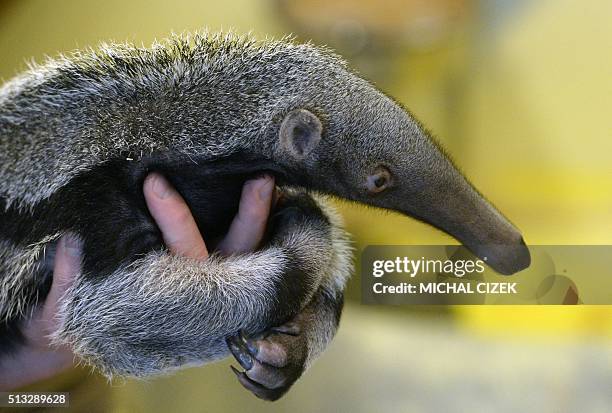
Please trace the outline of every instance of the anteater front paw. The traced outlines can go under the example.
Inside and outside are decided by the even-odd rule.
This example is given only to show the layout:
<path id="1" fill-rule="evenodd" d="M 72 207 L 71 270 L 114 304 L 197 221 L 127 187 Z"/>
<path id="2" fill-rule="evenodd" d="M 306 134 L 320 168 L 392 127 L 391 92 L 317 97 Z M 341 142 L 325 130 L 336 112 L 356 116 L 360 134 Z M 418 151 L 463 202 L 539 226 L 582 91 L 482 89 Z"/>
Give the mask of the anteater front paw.
<path id="1" fill-rule="evenodd" d="M 303 373 L 308 352 L 306 340 L 296 323 L 288 323 L 280 327 L 274 328 L 266 333 L 252 337 L 248 337 L 242 332 L 228 338 L 227 343 L 232 354 L 245 371 L 239 371 L 231 366 L 233 371 L 242 385 L 256 396 L 262 399 L 272 401 L 276 400 L 286 393 L 293 384 Z"/>

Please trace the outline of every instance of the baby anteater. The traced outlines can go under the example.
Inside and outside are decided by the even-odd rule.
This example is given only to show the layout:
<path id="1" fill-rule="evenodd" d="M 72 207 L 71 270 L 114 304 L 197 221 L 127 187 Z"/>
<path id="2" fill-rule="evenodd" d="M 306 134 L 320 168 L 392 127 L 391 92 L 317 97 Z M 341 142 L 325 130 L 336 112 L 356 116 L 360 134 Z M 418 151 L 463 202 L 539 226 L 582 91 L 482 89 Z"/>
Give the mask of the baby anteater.
<path id="1" fill-rule="evenodd" d="M 276 399 L 282 395 L 332 339 L 339 321 L 345 283 L 352 270 L 351 250 L 338 218 L 324 200 L 325 194 L 400 212 L 425 221 L 453 235 L 500 273 L 510 274 L 529 265 L 529 254 L 518 231 L 468 183 L 409 112 L 349 70 L 343 60 L 328 50 L 287 40 L 259 42 L 249 37 L 201 34 L 191 37 L 177 36 L 148 50 L 128 45 L 103 46 L 99 51 L 76 52 L 35 67 L 0 88 L 0 312 L 2 349 L 7 353 L 19 343 L 19 324 L 44 298 L 50 286 L 50 264 L 57 239 L 67 232 L 77 233 L 83 242 L 83 271 L 65 297 L 55 342 L 70 345 L 75 354 L 107 375 L 144 376 L 227 356 L 229 347 L 246 372 L 235 371 L 241 383 L 261 398 Z M 257 252 L 227 257 L 213 254 L 206 262 L 173 256 L 164 247 L 161 234 L 148 212 L 142 192 L 143 179 L 154 170 L 166 176 L 187 201 L 208 244 L 213 247 L 237 210 L 240 190 L 246 179 L 265 173 L 274 175 L 283 192 L 283 201 L 274 209 L 266 242 Z"/>

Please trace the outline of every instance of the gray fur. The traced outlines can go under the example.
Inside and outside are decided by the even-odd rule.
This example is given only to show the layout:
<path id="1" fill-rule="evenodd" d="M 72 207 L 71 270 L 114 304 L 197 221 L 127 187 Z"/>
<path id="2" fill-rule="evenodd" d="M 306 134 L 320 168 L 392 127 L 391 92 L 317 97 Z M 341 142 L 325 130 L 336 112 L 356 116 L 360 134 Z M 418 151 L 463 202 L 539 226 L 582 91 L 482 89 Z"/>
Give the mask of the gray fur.
<path id="1" fill-rule="evenodd" d="M 179 367 L 211 361 L 227 355 L 225 337 L 241 329 L 256 333 L 269 328 L 265 321 L 276 297 L 271 282 L 277 277 L 282 277 L 289 256 L 302 258 L 304 267 L 329 287 L 336 267 L 342 265 L 344 271 L 350 271 L 346 246 L 332 254 L 331 242 L 345 245 L 346 238 L 339 229 L 331 237 L 315 228 L 301 228 L 279 243 L 259 252 L 226 258 L 213 256 L 205 261 L 198 261 L 172 256 L 164 252 L 153 252 L 126 268 L 117 271 L 92 288 L 90 283 L 77 282 L 66 295 L 80 298 L 65 300 L 59 316 L 63 327 L 53 338 L 57 344 L 69 344 L 76 354 L 108 376 L 146 376 L 170 371 Z M 323 319 L 316 335 L 334 335 Z M 118 329 L 125 332 L 118 337 L 115 333 Z M 153 337 L 154 343 L 147 343 L 148 337 Z M 320 286 L 313 285 L 312 295 Z M 319 252 L 315 257 L 312 253 L 313 249 Z M 333 288 L 344 288 L 342 283 Z"/>
<path id="2" fill-rule="evenodd" d="M 203 156 L 210 159 L 257 145 L 262 153 L 272 157 L 277 142 L 264 139 L 266 127 L 286 108 L 299 107 L 311 101 L 328 79 L 321 78 L 323 73 L 329 75 L 330 70 L 345 77 L 344 63 L 330 52 L 307 45 L 297 45 L 284 41 L 258 42 L 248 37 L 216 34 L 173 38 L 150 49 L 137 48 L 131 45 L 104 45 L 97 51 L 77 52 L 37 66 L 0 89 L 0 176 L 5 177 L 0 184 L 0 195 L 8 201 L 7 207 L 14 203 L 25 208 L 45 199 L 75 176 L 125 152 L 131 152 L 141 157 L 157 151 L 173 150 L 192 156 Z"/>
<path id="3" fill-rule="evenodd" d="M 30 315 L 33 309 L 30 297 L 34 296 L 34 305 L 38 302 L 39 298 L 36 294 L 37 286 L 43 282 L 34 276 L 42 269 L 49 270 L 50 261 L 46 250 L 54 248 L 53 243 L 60 236 L 56 234 L 43 239 L 38 243 L 30 246 L 26 249 L 14 245 L 9 241 L 3 240 L 0 236 L 0 275 L 7 274 L 11 276 L 0 276 L 0 323 L 15 317 L 22 317 Z"/>

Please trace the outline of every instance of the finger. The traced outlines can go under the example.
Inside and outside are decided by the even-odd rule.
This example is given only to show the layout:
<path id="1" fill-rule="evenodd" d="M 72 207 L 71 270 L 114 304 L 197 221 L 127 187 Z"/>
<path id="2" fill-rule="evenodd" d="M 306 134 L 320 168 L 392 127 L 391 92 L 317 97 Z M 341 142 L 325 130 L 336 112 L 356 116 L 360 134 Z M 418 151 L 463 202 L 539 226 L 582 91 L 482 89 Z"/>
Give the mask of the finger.
<path id="1" fill-rule="evenodd" d="M 145 199 L 150 212 L 160 229 L 166 246 L 173 254 L 196 259 L 204 259 L 208 257 L 208 252 L 206 246 L 188 206 L 180 195 L 163 176 L 157 173 L 152 173 L 145 179 L 144 190 Z"/>
<path id="2" fill-rule="evenodd" d="M 221 252 L 226 254 L 237 253 L 237 254 L 252 251 L 260 244 L 264 235 L 274 193 L 274 178 L 265 174 L 263 177 L 247 181 L 243 188 L 238 213 L 234 219 L 226 236 L 220 244 L 218 248 Z"/>
<path id="3" fill-rule="evenodd" d="M 58 312 L 61 298 L 65 293 L 74 283 L 81 269 L 81 242 L 76 236 L 68 234 L 63 236 L 57 244 L 54 263 L 54 268 L 52 285 L 45 301 L 42 312 L 41 318 L 49 327 L 49 331 L 55 331 L 58 327 L 55 317 Z"/>

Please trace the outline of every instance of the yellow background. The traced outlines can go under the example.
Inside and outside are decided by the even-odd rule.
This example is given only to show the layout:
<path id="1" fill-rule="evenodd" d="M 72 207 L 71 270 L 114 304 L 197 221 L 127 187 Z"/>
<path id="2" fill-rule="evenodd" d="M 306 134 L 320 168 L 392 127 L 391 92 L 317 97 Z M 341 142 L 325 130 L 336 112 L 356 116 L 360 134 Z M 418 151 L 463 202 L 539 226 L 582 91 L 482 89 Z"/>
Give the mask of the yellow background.
<path id="1" fill-rule="evenodd" d="M 351 50 L 346 57 L 365 75 L 412 110 L 437 135 L 475 186 L 521 229 L 528 244 L 612 244 L 612 1 L 521 1 L 500 12 L 501 2 L 437 1 L 354 1 L 348 9 L 377 9 L 377 13 L 355 13 L 352 22 L 374 16 L 368 24 L 395 37 L 391 45 L 373 42 L 369 50 Z M 554 401 L 560 412 L 591 390 L 575 377 L 595 367 L 583 361 L 594 359 L 608 389 L 612 388 L 611 369 L 612 312 L 609 307 L 499 306 L 416 308 L 375 308 L 359 306 L 357 278 L 351 282 L 343 326 L 331 349 L 281 403 L 270 405 L 257 401 L 234 382 L 226 362 L 151 381 L 107 384 L 95 375 L 81 382 L 82 369 L 34 388 L 73 386 L 73 406 L 115 411 L 242 411 L 246 410 L 311 411 L 427 411 L 444 399 L 446 385 L 468 382 L 488 385 L 473 394 L 495 394 L 500 405 L 521 406 L 520 394 L 536 390 L 515 384 L 528 377 L 541 377 L 542 393 L 533 394 L 534 400 Z M 233 29 L 261 36 L 291 33 L 297 26 L 277 11 L 281 1 L 132 1 L 4 0 L 0 2 L 0 77 L 6 80 L 25 68 L 26 61 L 112 40 L 149 44 L 173 31 Z M 354 234 L 358 250 L 369 244 L 403 244 L 452 243 L 449 237 L 412 219 L 340 204 L 350 231 Z M 319 27 L 335 21 L 324 9 L 331 2 L 301 1 L 295 11 L 317 35 L 315 42 L 335 39 Z M 451 25 L 435 19 L 446 7 L 461 11 Z M 417 18 L 406 36 L 396 10 L 410 10 L 406 18 Z M 448 406 L 469 406 L 453 398 Z M 346 4 L 336 2 L 341 17 Z M 420 385 L 428 392 L 415 392 Z"/>

